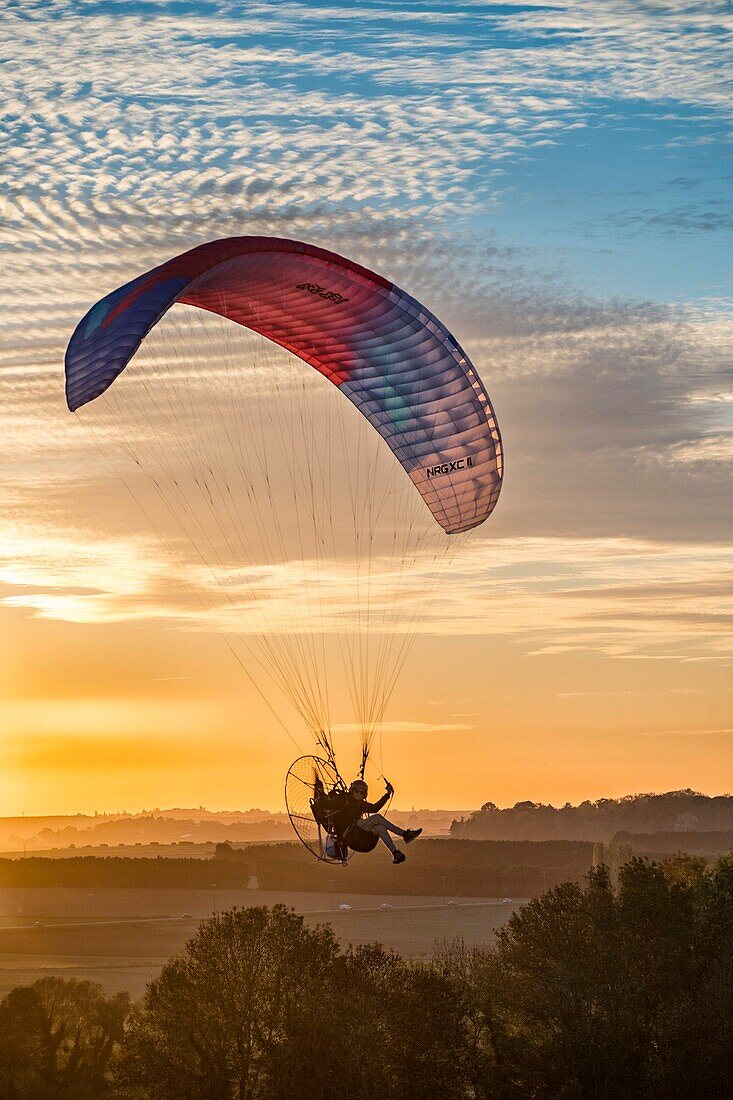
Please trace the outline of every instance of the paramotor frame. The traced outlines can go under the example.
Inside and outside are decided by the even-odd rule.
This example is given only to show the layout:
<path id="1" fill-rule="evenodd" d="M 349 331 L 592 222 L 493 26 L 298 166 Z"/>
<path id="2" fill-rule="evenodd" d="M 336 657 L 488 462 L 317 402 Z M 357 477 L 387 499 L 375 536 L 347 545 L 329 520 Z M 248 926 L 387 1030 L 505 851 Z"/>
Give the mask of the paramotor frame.
<path id="1" fill-rule="evenodd" d="M 372 851 L 378 843 L 378 837 L 361 830 L 365 843 L 354 846 L 339 837 L 329 822 L 328 801 L 331 794 L 347 794 L 347 786 L 340 777 L 335 760 L 312 756 L 299 757 L 289 768 L 285 780 L 285 803 L 289 819 L 299 842 L 307 848 L 310 854 L 326 864 L 339 864 L 345 867 L 355 851 Z"/>
<path id="2" fill-rule="evenodd" d="M 323 862 L 333 864 L 346 864 L 352 852 L 340 845 L 333 831 L 329 830 L 327 820 L 318 821 L 314 813 L 314 805 L 317 783 L 321 784 L 326 795 L 335 792 L 346 792 L 346 787 L 333 762 L 312 755 L 300 756 L 291 766 L 286 776 L 285 789 L 286 807 L 291 824 L 300 841 L 314 857 Z"/>

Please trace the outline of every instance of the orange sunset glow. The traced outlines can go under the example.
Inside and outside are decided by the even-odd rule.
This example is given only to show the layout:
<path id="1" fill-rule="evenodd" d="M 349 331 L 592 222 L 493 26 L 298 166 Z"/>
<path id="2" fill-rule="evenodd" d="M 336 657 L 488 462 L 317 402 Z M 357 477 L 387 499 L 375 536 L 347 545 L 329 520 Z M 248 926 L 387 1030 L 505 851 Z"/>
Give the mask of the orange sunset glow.
<path id="1" fill-rule="evenodd" d="M 76 53 L 69 20 L 49 18 L 42 41 L 19 19 L 3 244 L 6 262 L 0 326 L 0 404 L 3 504 L 0 513 L 0 815 L 189 806 L 281 810 L 287 766 L 327 728 L 346 774 L 358 768 L 361 736 L 372 737 L 374 766 L 395 785 L 397 807 L 467 808 L 530 799 L 554 804 L 689 787 L 711 794 L 730 788 L 733 773 L 730 440 L 732 394 L 726 374 L 733 324 L 724 275 L 731 255 L 709 226 L 721 186 L 714 158 L 720 81 L 693 61 L 692 84 L 663 60 L 636 66 L 604 33 L 602 12 L 578 33 L 596 44 L 585 60 L 551 49 L 463 51 L 469 30 L 415 47 L 409 11 L 392 36 L 365 25 L 349 53 L 329 20 L 321 53 L 303 41 L 287 49 L 255 12 L 225 48 L 205 13 L 185 32 L 134 20 L 123 37 L 102 11 L 83 23 L 89 52 Z M 471 520 L 450 525 L 439 481 L 474 455 L 447 436 L 423 465 L 399 452 L 411 342 L 390 341 L 393 318 L 358 351 L 328 333 L 329 362 L 317 360 L 317 318 L 342 318 L 348 339 L 377 304 L 400 313 L 426 363 L 445 353 L 479 412 L 485 469 Z M 78 324 L 91 308 L 81 362 L 97 331 L 143 300 L 159 266 L 208 242 L 243 238 L 296 241 L 295 251 L 254 263 L 226 303 L 212 271 L 174 261 L 175 293 L 113 384 L 68 411 L 63 356 Z M 374 413 L 350 376 L 370 354 L 384 371 L 384 409 Z M 458 382 L 444 374 L 426 439 L 461 421 L 449 404 Z M 333 254 L 321 275 L 290 277 L 288 264 Z M 524 16 L 499 13 L 499 39 L 511 41 Z M 223 271 L 244 260 L 227 244 L 217 261 Z M 94 305 L 151 270 L 154 275 L 110 302 Z M 706 117 L 704 140 L 690 119 Z"/>

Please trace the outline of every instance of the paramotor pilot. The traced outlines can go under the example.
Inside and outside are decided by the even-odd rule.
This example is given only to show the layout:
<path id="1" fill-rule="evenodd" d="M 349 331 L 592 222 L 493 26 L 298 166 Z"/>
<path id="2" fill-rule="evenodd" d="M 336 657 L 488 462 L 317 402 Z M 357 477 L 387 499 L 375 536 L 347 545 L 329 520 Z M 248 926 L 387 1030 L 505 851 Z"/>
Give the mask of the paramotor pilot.
<path id="1" fill-rule="evenodd" d="M 351 783 L 348 791 L 336 791 L 326 794 L 321 783 L 320 794 L 316 788 L 314 800 L 314 817 L 320 811 L 327 811 L 329 828 L 343 847 L 359 852 L 370 851 L 380 839 L 393 855 L 393 863 L 398 864 L 405 861 L 405 854 L 397 848 L 390 834 L 394 834 L 402 838 L 405 844 L 409 844 L 422 833 L 422 828 L 405 830 L 389 821 L 379 812 L 393 794 L 393 787 L 387 782 L 385 794 L 375 803 L 367 802 L 368 785 L 362 778 Z"/>

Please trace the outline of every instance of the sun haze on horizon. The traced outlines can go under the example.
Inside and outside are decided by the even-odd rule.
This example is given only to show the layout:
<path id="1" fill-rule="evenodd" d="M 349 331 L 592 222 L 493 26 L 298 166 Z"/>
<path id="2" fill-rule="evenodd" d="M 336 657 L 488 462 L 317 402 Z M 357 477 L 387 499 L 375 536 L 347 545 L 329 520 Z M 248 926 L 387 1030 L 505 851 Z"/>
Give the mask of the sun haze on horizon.
<path id="1" fill-rule="evenodd" d="M 217 599 L 214 580 L 149 522 L 87 418 L 70 416 L 63 403 L 63 351 L 78 320 L 103 295 L 184 250 L 219 237 L 256 234 L 293 238 L 331 249 L 385 276 L 431 309 L 466 348 L 495 405 L 507 455 L 506 483 L 496 511 L 457 551 L 428 602 L 411 653 L 385 710 L 374 749 L 403 806 L 464 807 L 529 799 L 556 803 L 690 787 L 715 795 L 731 784 L 731 391 L 726 376 L 731 338 L 729 196 L 719 164 L 731 109 L 720 77 L 729 60 L 722 21 L 685 2 L 667 22 L 625 0 L 509 8 L 482 3 L 340 11 L 312 4 L 264 4 L 244 14 L 222 0 L 173 13 L 149 0 L 118 6 L 61 2 L 10 9 L 1 17 L 17 63 L 5 73 L 4 242 L 11 279 L 0 290 L 3 510 L 0 519 L 0 712 L 3 816 L 165 805 L 281 809 L 283 776 L 295 754 L 313 747 L 301 719 L 276 698 L 294 745 L 222 639 L 247 620 L 240 601 Z M 359 764 L 354 709 L 346 684 L 331 680 L 330 715 L 346 773 Z M 353 567 L 335 542 L 326 593 L 334 624 L 352 623 Z M 274 609 L 292 597 L 286 560 L 274 563 L 252 553 L 257 582 Z M 374 601 L 390 614 L 390 573 L 376 570 Z M 424 580 L 419 554 L 410 577 L 415 592 Z M 334 480 L 334 516 L 346 495 Z M 210 406 L 222 392 L 213 374 Z"/>

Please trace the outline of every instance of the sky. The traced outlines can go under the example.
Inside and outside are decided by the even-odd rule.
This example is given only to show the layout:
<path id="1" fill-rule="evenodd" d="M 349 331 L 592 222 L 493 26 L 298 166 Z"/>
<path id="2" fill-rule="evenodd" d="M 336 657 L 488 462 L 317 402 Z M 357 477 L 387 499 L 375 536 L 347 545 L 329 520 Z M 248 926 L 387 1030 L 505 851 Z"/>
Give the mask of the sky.
<path id="1" fill-rule="evenodd" d="M 291 237 L 337 251 L 381 273 L 427 305 L 460 340 L 490 391 L 505 443 L 507 477 L 497 509 L 442 576 L 383 719 L 381 766 L 397 788 L 397 805 L 465 808 L 527 800 L 561 802 L 687 787 L 717 794 L 732 788 L 733 764 L 731 427 L 733 423 L 731 261 L 731 13 L 729 4 L 559 0 L 555 3 L 387 2 L 360 4 L 10 1 L 3 6 L 0 328 L 0 815 L 205 805 L 211 808 L 282 807 L 282 779 L 296 751 L 269 706 L 232 652 L 221 608 L 195 614 L 181 593 L 206 582 L 171 554 L 84 423 L 66 412 L 62 354 L 77 321 L 99 297 L 165 259 L 207 240 L 246 233 Z M 354 718 L 344 686 L 335 684 L 332 720 L 346 739 Z M 349 563 L 333 561 L 333 590 L 348 591 Z M 289 734 L 307 752 L 308 736 L 295 717 L 284 712 Z"/>

